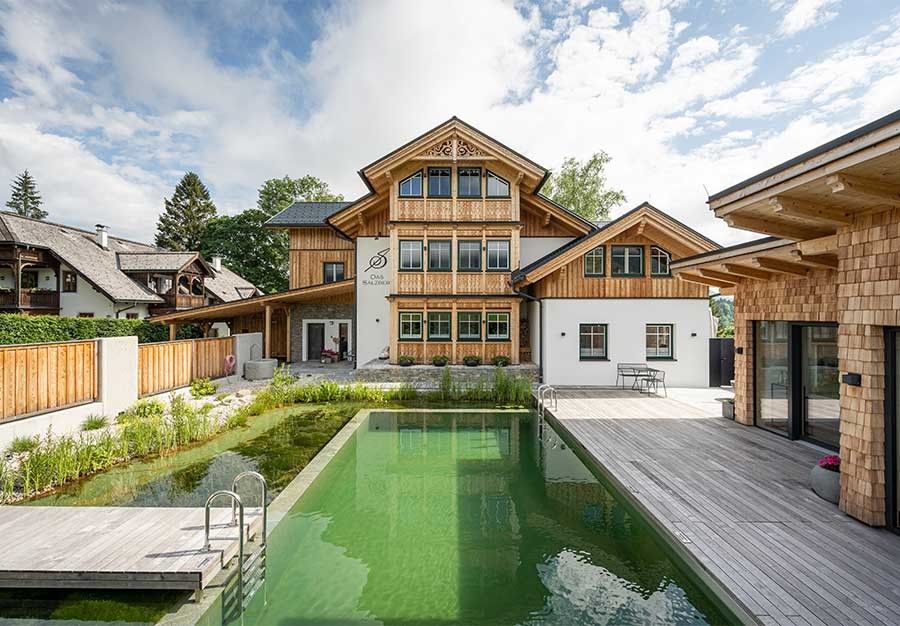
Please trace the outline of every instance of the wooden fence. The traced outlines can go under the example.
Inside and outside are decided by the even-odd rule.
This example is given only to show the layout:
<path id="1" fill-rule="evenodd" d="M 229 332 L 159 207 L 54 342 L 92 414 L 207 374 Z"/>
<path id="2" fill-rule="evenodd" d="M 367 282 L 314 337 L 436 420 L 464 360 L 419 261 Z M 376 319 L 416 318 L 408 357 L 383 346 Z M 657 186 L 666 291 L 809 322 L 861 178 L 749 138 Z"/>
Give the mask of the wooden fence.
<path id="1" fill-rule="evenodd" d="M 141 397 L 189 385 L 192 380 L 199 378 L 218 378 L 226 375 L 225 357 L 230 354 L 234 354 L 234 338 L 230 337 L 188 340 L 143 344 L 138 347 L 138 392 Z"/>
<path id="2" fill-rule="evenodd" d="M 5 346 L 0 346 L 0 421 L 27 415 L 94 401 L 98 398 L 98 353 L 96 340 Z"/>

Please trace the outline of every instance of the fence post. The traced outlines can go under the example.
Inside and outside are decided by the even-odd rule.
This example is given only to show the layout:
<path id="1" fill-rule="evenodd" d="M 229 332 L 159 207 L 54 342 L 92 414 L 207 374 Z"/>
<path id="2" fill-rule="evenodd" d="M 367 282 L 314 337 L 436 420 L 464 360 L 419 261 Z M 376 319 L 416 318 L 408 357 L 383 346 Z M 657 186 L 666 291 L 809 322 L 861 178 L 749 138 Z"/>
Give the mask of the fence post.
<path id="1" fill-rule="evenodd" d="M 135 403 L 138 398 L 138 342 L 136 336 L 99 338 L 99 401 L 103 403 L 103 412 L 112 418 Z"/>

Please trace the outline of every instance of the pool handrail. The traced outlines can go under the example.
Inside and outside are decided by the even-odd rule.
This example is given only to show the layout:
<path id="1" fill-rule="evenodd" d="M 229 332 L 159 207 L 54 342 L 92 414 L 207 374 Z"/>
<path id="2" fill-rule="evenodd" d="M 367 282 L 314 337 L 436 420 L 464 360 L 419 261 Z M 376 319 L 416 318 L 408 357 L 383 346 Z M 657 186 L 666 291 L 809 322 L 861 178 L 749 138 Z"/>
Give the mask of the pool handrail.
<path id="1" fill-rule="evenodd" d="M 227 497 L 237 504 L 239 511 L 238 525 L 239 531 L 239 547 L 237 575 L 238 575 L 239 597 L 243 599 L 244 583 L 243 577 L 244 563 L 244 505 L 239 495 L 233 491 L 227 490 L 219 490 L 212 493 L 207 499 L 205 505 L 205 525 L 204 548 L 207 552 L 212 550 L 210 538 L 210 519 L 211 505 L 214 500 L 220 497 Z M 223 550 L 220 558 L 224 557 L 224 550 Z M 235 520 L 232 518 L 232 526 Z M 243 604 L 240 609 L 243 611 Z M 226 563 L 222 563 L 223 568 Z"/>
<path id="2" fill-rule="evenodd" d="M 268 490 L 266 478 L 258 472 L 249 470 L 240 473 L 235 476 L 232 482 L 231 491 L 236 494 L 238 483 L 245 478 L 253 478 L 257 480 L 260 486 L 261 490 L 262 528 L 260 545 L 265 547 L 267 539 L 267 494 Z M 232 524 L 236 524 L 236 508 L 239 501 L 232 500 Z"/>

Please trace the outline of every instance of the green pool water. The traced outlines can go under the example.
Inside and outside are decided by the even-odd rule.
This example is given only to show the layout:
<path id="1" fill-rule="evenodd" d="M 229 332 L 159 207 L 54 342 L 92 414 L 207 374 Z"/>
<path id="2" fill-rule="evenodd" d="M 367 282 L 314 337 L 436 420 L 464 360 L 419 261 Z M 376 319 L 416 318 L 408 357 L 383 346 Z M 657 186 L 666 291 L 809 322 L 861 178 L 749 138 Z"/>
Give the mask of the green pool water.
<path id="1" fill-rule="evenodd" d="M 574 453 L 547 427 L 538 435 L 538 420 L 528 413 L 429 412 L 373 412 L 327 466 L 273 533 L 269 546 L 269 569 L 265 593 L 257 594 L 242 623 L 265 625 L 470 625 L 699 624 L 731 622 L 712 599 L 674 563 L 653 531 L 590 472 Z"/>

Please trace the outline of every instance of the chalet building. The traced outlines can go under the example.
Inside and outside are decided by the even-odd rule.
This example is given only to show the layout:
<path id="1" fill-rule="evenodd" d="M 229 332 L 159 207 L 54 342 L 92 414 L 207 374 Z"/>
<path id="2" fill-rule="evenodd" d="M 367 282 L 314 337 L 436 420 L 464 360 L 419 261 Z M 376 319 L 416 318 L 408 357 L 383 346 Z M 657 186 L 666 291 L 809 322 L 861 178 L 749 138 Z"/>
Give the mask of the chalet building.
<path id="1" fill-rule="evenodd" d="M 900 527 L 898 503 L 898 434 L 897 401 L 900 384 L 900 174 L 900 110 L 720 192 L 708 199 L 712 211 L 731 226 L 768 235 L 754 241 L 673 261 L 673 272 L 682 279 L 735 295 L 735 420 L 793 439 L 803 439 L 841 453 L 841 509 L 870 525 Z"/>
<path id="2" fill-rule="evenodd" d="M 668 384 L 699 386 L 708 385 L 708 342 L 711 327 L 707 287 L 671 276 L 672 261 L 719 248 L 715 243 L 646 203 L 610 222 L 592 223 L 545 198 L 539 191 L 549 175 L 548 170 L 455 117 L 359 170 L 369 193 L 352 202 L 299 202 L 270 219 L 268 226 L 290 232 L 290 290 L 276 295 L 156 317 L 169 324 L 227 319 L 242 330 L 264 329 L 267 354 L 295 361 L 318 360 L 326 350 L 351 358 L 360 368 L 384 361 L 396 364 L 405 356 L 425 365 L 441 354 L 457 365 L 471 355 L 488 365 L 494 357 L 508 357 L 513 364 L 541 366 L 544 380 L 557 384 L 613 385 L 616 381 L 616 363 L 653 361 L 667 373 Z"/>
<path id="3" fill-rule="evenodd" d="M 260 293 L 256 287 L 221 264 L 221 258 L 215 256 L 209 264 L 195 252 L 170 252 L 145 244 L 110 236 L 105 226 L 98 226 L 95 232 L 23 217 L 14 213 L 0 212 L 0 313 L 140 319 L 159 314 L 233 301 L 255 296 Z"/>

